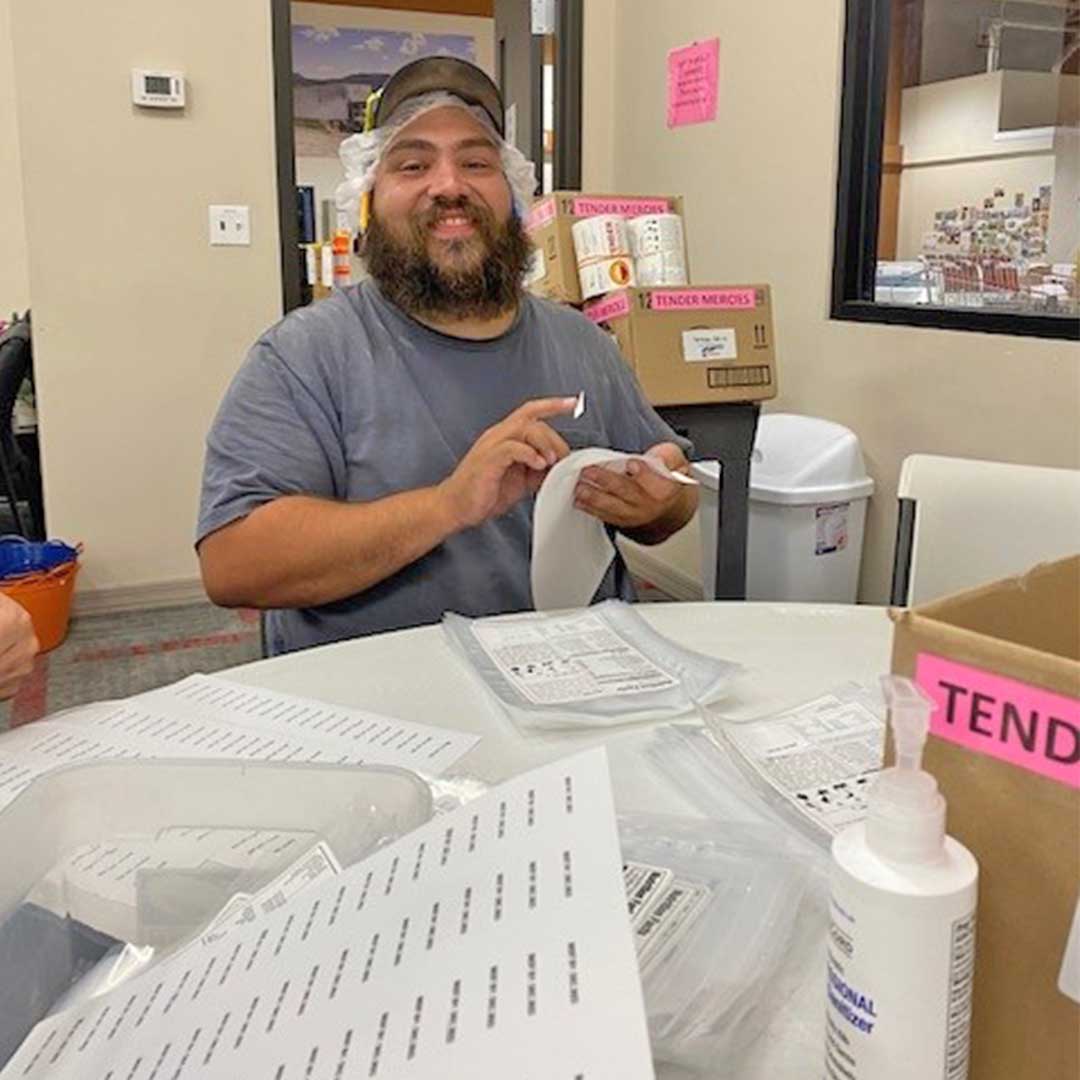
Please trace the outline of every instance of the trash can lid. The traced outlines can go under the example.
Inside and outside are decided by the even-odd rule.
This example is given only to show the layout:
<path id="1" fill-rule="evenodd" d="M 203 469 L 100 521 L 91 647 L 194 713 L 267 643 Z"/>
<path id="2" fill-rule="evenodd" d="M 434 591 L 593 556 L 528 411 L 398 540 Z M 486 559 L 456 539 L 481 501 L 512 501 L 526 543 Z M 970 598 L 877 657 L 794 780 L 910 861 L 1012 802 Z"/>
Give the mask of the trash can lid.
<path id="1" fill-rule="evenodd" d="M 788 504 L 804 504 L 869 497 L 873 490 L 873 480 L 867 475 L 859 442 L 854 433 L 842 425 L 820 418 L 782 413 L 764 415 L 760 418 L 751 464 L 750 497 L 759 501 Z"/>
<path id="2" fill-rule="evenodd" d="M 846 427 L 823 419 L 792 414 L 763 414 L 759 421 L 750 470 L 750 498 L 757 501 L 793 505 L 802 505 L 869 497 L 875 482 L 867 475 L 857 436 Z M 709 490 L 717 491 L 719 479 L 719 462 L 707 460 L 695 462 L 692 468 L 694 477 Z"/>

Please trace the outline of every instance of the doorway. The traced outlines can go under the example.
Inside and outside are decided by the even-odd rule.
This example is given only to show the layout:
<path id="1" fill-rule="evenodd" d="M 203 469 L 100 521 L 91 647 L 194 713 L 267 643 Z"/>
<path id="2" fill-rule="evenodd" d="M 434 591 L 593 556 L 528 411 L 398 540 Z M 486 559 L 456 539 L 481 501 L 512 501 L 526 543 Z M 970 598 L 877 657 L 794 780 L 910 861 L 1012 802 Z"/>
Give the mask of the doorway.
<path id="1" fill-rule="evenodd" d="M 333 189 L 342 176 L 336 150 L 342 139 L 362 128 L 366 101 L 401 65 L 425 55 L 456 55 L 478 65 L 492 77 L 503 94 L 507 135 L 537 166 L 537 191 L 580 186 L 582 0 L 271 0 L 277 176 L 283 311 L 288 312 L 328 290 L 326 246 L 341 229 L 349 232 L 351 248 L 358 223 L 340 220 L 333 202 Z"/>

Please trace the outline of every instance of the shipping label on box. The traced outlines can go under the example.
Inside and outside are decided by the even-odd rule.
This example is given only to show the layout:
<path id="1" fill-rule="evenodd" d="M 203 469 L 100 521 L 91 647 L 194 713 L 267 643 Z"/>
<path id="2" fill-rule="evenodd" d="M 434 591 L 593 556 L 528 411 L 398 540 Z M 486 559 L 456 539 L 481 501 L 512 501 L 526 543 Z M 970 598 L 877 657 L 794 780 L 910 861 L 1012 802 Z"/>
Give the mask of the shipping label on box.
<path id="1" fill-rule="evenodd" d="M 625 359 L 633 368 L 649 401 L 656 405 L 671 405 L 761 401 L 776 396 L 777 387 L 771 295 L 768 285 L 738 285 L 623 290 L 586 306 L 583 313 L 612 332 Z"/>
<path id="2" fill-rule="evenodd" d="M 1038 567 L 1022 577 L 1004 580 L 905 611 L 894 611 L 893 672 L 913 677 L 935 702 L 923 766 L 935 777 L 948 803 L 948 832 L 970 849 L 980 865 L 980 879 L 970 1076 L 984 1080 L 1014 1080 L 1018 1077 L 1070 1077 L 1080 1075 L 1080 1003 L 1072 992 L 1080 983 L 1080 960 L 1074 938 L 1080 892 L 1080 560 L 1079 556 Z"/>
<path id="3" fill-rule="evenodd" d="M 578 305 L 584 302 L 571 228 L 575 222 L 584 218 L 608 215 L 631 218 L 647 215 L 673 213 L 683 217 L 683 200 L 681 196 L 595 194 L 567 191 L 559 191 L 539 198 L 525 217 L 525 229 L 541 259 L 532 264 L 533 273 L 526 276 L 526 287 L 537 294 L 556 301 Z"/>

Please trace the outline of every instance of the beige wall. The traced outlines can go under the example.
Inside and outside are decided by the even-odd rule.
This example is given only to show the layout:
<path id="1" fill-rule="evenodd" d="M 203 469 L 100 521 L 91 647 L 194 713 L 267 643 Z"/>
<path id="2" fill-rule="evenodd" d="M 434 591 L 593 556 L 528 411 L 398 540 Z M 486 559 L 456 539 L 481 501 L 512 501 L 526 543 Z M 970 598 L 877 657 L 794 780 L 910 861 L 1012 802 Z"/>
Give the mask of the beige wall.
<path id="1" fill-rule="evenodd" d="M 14 309 L 23 310 L 30 304 L 23 202 L 22 171 L 15 103 L 15 88 L 11 34 L 11 0 L 0 0 L 0 319 L 8 318 Z"/>
<path id="2" fill-rule="evenodd" d="M 192 579 L 197 573 L 191 543 L 197 504 L 204 435 L 223 390 L 254 337 L 280 314 L 279 243 L 276 215 L 269 10 L 268 0 L 114 0 L 108 5 L 22 0 L 12 10 L 17 109 L 23 157 L 30 286 L 34 301 L 35 351 L 47 513 L 52 534 L 86 543 L 82 590 Z M 136 67 L 180 68 L 188 76 L 189 104 L 184 112 L 138 109 L 131 102 L 130 69 Z M 253 244 L 245 248 L 209 248 L 207 210 L 210 203 L 247 203 L 251 208 Z"/>
<path id="3" fill-rule="evenodd" d="M 899 466 L 905 454 L 921 451 L 1051 465 L 1080 466 L 1077 428 L 1080 376 L 1074 345 L 1024 338 L 839 322 L 828 319 L 832 251 L 843 10 L 842 0 L 805 4 L 750 4 L 735 0 L 688 0 L 663 6 L 641 0 L 620 0 L 605 27 L 598 16 L 587 20 L 587 41 L 611 35 L 615 52 L 615 78 L 609 95 L 593 80 L 584 121 L 584 140 L 614 130 L 613 184 L 623 190 L 678 191 L 685 193 L 691 264 L 700 283 L 769 280 L 774 286 L 781 397 L 770 407 L 815 415 L 844 423 L 858 433 L 878 489 L 871 504 L 861 589 L 864 600 L 884 601 L 889 587 Z M 721 37 L 720 107 L 717 122 L 669 131 L 664 124 L 664 62 L 669 48 L 713 36 Z M 697 573 L 685 544 L 676 570 Z"/>
<path id="4" fill-rule="evenodd" d="M 376 29 L 414 33 L 448 33 L 474 36 L 477 44 L 476 63 L 495 78 L 494 23 L 493 18 L 448 15 L 420 12 L 298 2 L 291 5 L 293 24 L 320 27 Z M 314 185 L 317 208 L 323 200 L 333 198 L 334 190 L 343 177 L 337 157 L 297 157 L 297 184 Z"/>

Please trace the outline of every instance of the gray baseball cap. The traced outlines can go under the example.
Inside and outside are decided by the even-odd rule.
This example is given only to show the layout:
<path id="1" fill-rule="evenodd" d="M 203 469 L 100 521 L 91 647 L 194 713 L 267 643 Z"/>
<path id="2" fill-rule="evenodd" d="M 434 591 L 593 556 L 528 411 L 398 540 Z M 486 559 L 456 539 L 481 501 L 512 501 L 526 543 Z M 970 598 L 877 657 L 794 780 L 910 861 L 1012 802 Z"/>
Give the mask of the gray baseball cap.
<path id="1" fill-rule="evenodd" d="M 408 99 L 431 92 L 445 91 L 486 112 L 500 137 L 504 137 L 504 110 L 502 97 L 493 81 L 479 67 L 454 57 L 434 56 L 418 59 L 397 70 L 384 85 L 380 94 L 374 117 L 374 126 L 378 128 L 388 121 L 397 108 Z"/>

